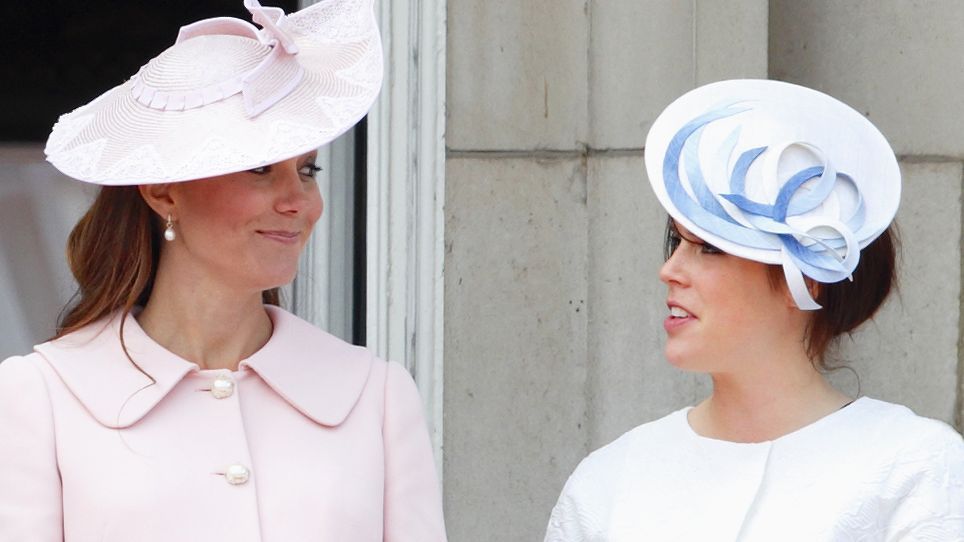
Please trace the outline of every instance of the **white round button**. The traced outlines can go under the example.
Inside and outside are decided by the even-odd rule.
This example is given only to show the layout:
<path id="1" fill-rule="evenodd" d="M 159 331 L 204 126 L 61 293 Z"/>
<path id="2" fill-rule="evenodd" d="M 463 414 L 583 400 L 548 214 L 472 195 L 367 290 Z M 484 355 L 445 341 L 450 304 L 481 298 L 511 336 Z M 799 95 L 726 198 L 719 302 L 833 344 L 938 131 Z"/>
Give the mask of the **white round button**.
<path id="1" fill-rule="evenodd" d="M 228 466 L 225 473 L 226 480 L 229 484 L 236 485 L 240 485 L 246 483 L 249 478 L 249 471 L 245 466 L 238 464 Z"/>
<path id="2" fill-rule="evenodd" d="M 234 393 L 235 384 L 232 379 L 226 376 L 218 376 L 213 382 L 211 386 L 211 394 L 218 399 L 222 399 L 230 396 Z"/>

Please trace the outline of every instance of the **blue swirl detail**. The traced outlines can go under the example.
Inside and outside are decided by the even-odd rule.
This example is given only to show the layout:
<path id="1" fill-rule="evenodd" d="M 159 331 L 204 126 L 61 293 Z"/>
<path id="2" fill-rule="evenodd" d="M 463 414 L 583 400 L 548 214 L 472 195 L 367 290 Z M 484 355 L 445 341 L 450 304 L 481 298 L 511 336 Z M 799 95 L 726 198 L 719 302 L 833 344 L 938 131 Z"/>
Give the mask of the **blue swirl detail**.
<path id="1" fill-rule="evenodd" d="M 857 195 L 857 204 L 852 215 L 841 220 L 833 218 L 833 222 L 842 223 L 851 233 L 859 230 L 865 219 L 865 207 L 858 188 L 850 176 L 836 171 L 826 159 L 824 165 L 808 167 L 791 176 L 780 189 L 773 204 L 752 201 L 745 193 L 746 176 L 751 165 L 766 152 L 767 146 L 745 150 L 737 159 L 729 178 L 730 193 L 715 195 L 706 184 L 699 158 L 700 142 L 704 128 L 712 122 L 739 114 L 752 109 L 747 105 L 729 104 L 712 110 L 695 118 L 683 126 L 670 141 L 663 162 L 663 179 L 669 199 L 677 209 L 697 226 L 731 242 L 755 249 L 785 251 L 800 272 L 819 282 L 830 283 L 849 278 L 858 258 L 843 258 L 837 251 L 859 250 L 859 247 L 848 247 L 843 235 L 817 235 L 809 231 L 799 231 L 787 224 L 787 218 L 810 212 L 826 200 L 838 182 L 849 183 Z M 736 145 L 738 130 L 733 131 L 720 149 L 724 165 Z M 718 197 L 728 201 L 743 213 L 742 217 L 752 228 L 734 219 L 719 201 Z M 685 190 L 679 175 L 682 160 L 693 196 Z M 804 190 L 803 184 L 818 179 Z"/>

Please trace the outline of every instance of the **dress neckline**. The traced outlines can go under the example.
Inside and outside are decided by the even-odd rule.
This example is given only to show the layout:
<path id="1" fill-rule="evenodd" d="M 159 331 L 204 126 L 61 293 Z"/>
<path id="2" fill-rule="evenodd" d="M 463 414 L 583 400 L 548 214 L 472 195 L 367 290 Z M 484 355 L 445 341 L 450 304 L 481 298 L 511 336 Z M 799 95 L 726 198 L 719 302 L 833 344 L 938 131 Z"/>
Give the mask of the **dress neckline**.
<path id="1" fill-rule="evenodd" d="M 809 424 L 774 439 L 757 442 L 739 442 L 703 436 L 696 432 L 690 424 L 688 418 L 688 414 L 695 407 L 689 406 L 677 411 L 679 426 L 688 438 L 711 445 L 731 447 L 753 447 L 768 446 L 776 443 L 801 437 L 820 428 L 837 423 L 841 420 L 849 417 L 871 399 L 864 397 L 859 397 L 840 408 L 816 420 Z"/>

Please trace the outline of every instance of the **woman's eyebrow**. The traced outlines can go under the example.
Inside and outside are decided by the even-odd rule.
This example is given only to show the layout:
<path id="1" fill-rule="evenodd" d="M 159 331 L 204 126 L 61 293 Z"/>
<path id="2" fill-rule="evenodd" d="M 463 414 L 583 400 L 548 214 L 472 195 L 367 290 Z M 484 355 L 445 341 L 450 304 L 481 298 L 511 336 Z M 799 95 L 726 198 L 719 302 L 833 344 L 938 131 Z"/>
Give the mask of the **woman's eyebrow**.
<path id="1" fill-rule="evenodd" d="M 674 228 L 674 230 L 679 237 L 684 240 L 692 244 L 702 245 L 707 243 L 705 241 L 699 238 L 689 236 L 692 234 L 685 235 L 678 230 L 680 229 Z"/>

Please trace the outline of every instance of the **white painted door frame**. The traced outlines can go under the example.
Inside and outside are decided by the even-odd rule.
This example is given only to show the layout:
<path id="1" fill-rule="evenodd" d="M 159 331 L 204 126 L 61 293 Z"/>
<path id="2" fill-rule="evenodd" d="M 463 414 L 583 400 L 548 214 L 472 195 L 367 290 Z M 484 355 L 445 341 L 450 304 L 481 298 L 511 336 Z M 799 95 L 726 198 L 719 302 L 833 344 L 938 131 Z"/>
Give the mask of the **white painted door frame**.
<path id="1" fill-rule="evenodd" d="M 385 52 L 386 70 L 383 89 L 368 117 L 367 164 L 366 344 L 379 356 L 402 363 L 413 375 L 422 396 L 440 477 L 442 470 L 444 183 L 445 161 L 445 84 L 446 0 L 376 0 L 376 15 L 379 19 Z M 347 254 L 336 237 L 353 234 L 337 213 L 349 204 L 339 172 L 351 173 L 345 166 L 351 159 L 347 141 L 340 139 L 319 153 L 320 182 L 330 204 L 305 253 L 300 277 L 291 292 L 296 313 L 344 338 L 341 326 L 350 308 L 345 302 L 345 273 L 357 273 L 344 260 Z M 315 0 L 301 0 L 304 7 Z"/>
<path id="2" fill-rule="evenodd" d="M 368 118 L 367 286 L 367 345 L 382 357 L 403 363 L 413 374 L 423 399 L 440 476 L 442 458 L 443 350 L 443 298 L 445 131 L 446 0 L 375 0 L 386 56 L 386 77 L 382 92 Z"/>

